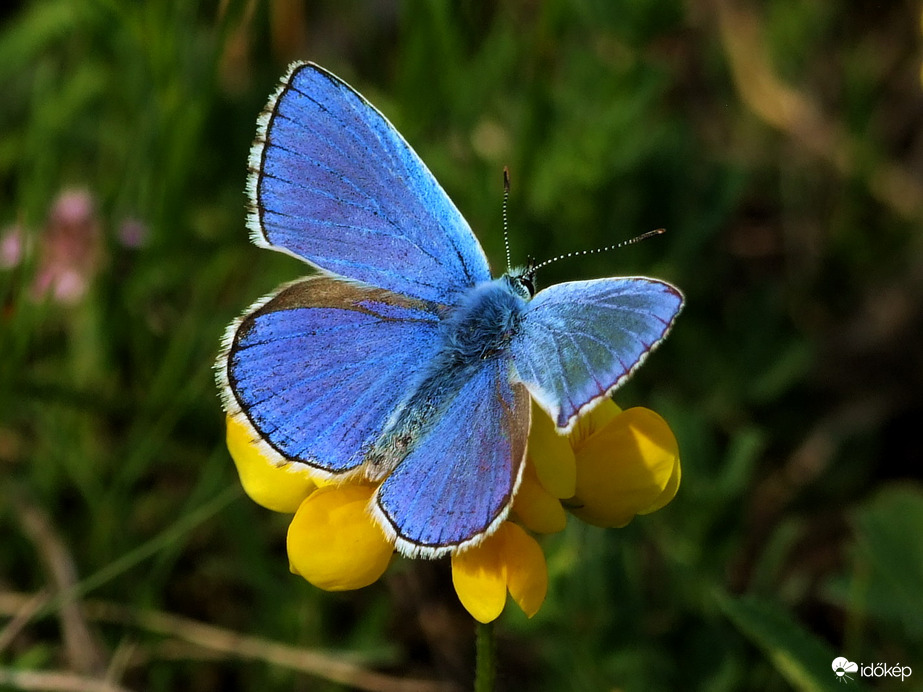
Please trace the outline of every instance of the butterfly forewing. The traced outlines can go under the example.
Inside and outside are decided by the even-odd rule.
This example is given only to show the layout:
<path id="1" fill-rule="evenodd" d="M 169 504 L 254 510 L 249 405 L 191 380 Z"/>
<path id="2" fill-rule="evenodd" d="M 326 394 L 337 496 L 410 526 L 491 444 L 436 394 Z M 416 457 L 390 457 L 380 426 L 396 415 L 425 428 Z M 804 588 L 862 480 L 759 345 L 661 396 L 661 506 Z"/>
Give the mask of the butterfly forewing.
<path id="1" fill-rule="evenodd" d="M 486 258 L 467 223 L 424 164 L 382 114 L 343 81 L 311 63 L 295 63 L 261 117 L 257 140 L 251 153 L 248 187 L 252 205 L 249 223 L 256 243 L 293 254 L 327 271 L 397 293 L 450 306 L 465 289 L 491 278 Z"/>

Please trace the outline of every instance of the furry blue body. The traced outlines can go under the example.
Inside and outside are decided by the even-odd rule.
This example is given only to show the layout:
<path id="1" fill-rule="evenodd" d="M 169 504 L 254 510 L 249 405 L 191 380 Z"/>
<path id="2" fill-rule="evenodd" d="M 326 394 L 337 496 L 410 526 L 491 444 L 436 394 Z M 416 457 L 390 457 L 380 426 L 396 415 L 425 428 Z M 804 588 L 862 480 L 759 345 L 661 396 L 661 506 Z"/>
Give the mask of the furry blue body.
<path id="1" fill-rule="evenodd" d="M 440 327 L 440 344 L 435 356 L 411 376 L 407 397 L 398 407 L 368 456 L 369 466 L 368 475 L 376 480 L 389 474 L 421 438 L 429 433 L 433 424 L 454 401 L 462 389 L 483 366 L 486 360 L 496 358 L 503 360 L 505 369 L 511 370 L 510 345 L 519 327 L 529 294 L 518 277 L 505 276 L 476 286 L 463 295 L 459 305 L 449 310 Z"/>

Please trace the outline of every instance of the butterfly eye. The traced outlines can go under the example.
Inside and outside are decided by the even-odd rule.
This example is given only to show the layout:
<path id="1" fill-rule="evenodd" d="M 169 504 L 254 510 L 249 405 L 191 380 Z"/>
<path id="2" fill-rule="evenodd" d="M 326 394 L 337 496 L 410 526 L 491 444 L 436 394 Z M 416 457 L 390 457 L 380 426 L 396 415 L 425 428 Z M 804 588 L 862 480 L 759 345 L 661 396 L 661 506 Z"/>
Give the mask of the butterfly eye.
<path id="1" fill-rule="evenodd" d="M 527 273 L 520 277 L 519 276 L 519 281 L 525 288 L 528 292 L 530 298 L 534 296 L 535 294 L 534 278 L 532 273 Z"/>
<path id="2" fill-rule="evenodd" d="M 523 299 L 528 301 L 535 295 L 534 278 L 534 274 L 527 270 L 515 270 L 503 276 L 511 291 Z"/>

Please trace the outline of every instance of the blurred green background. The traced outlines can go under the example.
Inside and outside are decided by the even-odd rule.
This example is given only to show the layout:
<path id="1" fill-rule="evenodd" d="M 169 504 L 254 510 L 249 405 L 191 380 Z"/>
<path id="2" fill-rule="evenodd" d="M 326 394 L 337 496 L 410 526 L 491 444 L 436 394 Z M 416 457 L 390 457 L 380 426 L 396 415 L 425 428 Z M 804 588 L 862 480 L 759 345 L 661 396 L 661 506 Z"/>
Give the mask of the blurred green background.
<path id="1" fill-rule="evenodd" d="M 640 273 L 671 280 L 685 291 L 688 305 L 668 341 L 616 397 L 619 404 L 653 407 L 669 421 L 680 441 L 684 481 L 673 504 L 620 530 L 603 531 L 572 520 L 566 532 L 543 539 L 550 570 L 549 599 L 532 621 L 509 606 L 498 624 L 500 690 L 838 690 L 832 659 L 912 666 L 913 676 L 849 683 L 883 690 L 923 690 L 923 494 L 920 479 L 923 372 L 923 116 L 919 3 L 723 0 L 439 2 L 38 0 L 6 3 L 0 18 L 0 689 L 175 690 L 338 690 L 336 670 L 351 670 L 355 687 L 389 690 L 408 677 L 470 688 L 474 653 L 472 622 L 457 602 L 445 562 L 396 561 L 381 582 L 355 593 L 326 594 L 289 574 L 284 549 L 286 521 L 245 498 L 223 443 L 223 421 L 210 369 L 225 325 L 257 297 L 306 271 L 297 261 L 249 245 L 244 224 L 244 178 L 256 117 L 291 59 L 311 59 L 343 77 L 386 114 L 425 160 L 473 226 L 495 267 L 502 268 L 501 167 L 512 169 L 511 234 L 514 262 L 607 245 L 657 227 L 667 235 L 619 251 L 556 263 L 541 273 L 540 282 Z"/>

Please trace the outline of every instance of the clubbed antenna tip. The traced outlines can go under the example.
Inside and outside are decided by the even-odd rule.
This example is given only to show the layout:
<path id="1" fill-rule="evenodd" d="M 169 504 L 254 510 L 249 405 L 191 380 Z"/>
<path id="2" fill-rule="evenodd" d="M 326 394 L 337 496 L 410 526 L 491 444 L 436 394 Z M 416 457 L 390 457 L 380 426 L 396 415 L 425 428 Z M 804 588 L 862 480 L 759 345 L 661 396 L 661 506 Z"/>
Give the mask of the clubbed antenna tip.
<path id="1" fill-rule="evenodd" d="M 646 232 L 630 239 L 616 244 L 596 249 L 579 251 L 572 252 L 546 260 L 536 265 L 532 270 L 535 271 L 552 263 L 562 259 L 606 252 L 637 243 L 648 238 L 665 233 L 667 229 L 661 228 Z"/>

